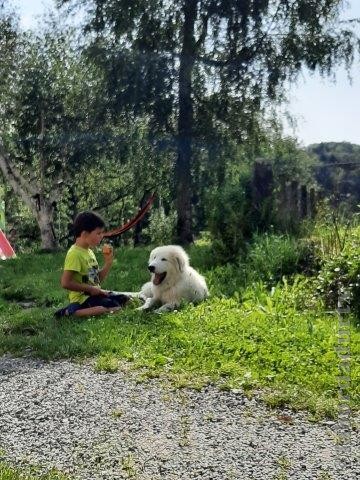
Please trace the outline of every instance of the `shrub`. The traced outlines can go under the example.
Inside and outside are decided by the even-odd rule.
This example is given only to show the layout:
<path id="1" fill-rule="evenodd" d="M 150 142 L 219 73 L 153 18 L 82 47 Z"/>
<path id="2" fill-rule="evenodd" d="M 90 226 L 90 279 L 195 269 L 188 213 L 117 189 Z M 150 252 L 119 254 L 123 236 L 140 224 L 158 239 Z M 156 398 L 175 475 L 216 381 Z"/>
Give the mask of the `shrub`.
<path id="1" fill-rule="evenodd" d="M 286 234 L 265 234 L 259 235 L 255 235 L 254 240 L 249 248 L 246 265 L 249 273 L 249 277 L 258 279 L 276 281 L 280 280 L 283 276 L 287 276 L 300 272 L 312 272 L 315 267 L 315 258 L 313 254 L 313 244 L 300 240 Z"/>
<path id="2" fill-rule="evenodd" d="M 330 308 L 336 308 L 339 295 L 343 295 L 348 298 L 355 313 L 360 316 L 360 252 L 354 252 L 350 256 L 348 252 L 343 252 L 335 258 L 326 259 L 317 278 L 318 282 L 317 289 L 320 295 L 323 296 L 326 304 Z"/>
<path id="3" fill-rule="evenodd" d="M 247 178 L 245 178 L 237 184 L 233 185 L 228 184 L 211 196 L 212 209 L 209 220 L 209 228 L 213 242 L 214 255 L 222 261 L 229 261 L 237 257 L 241 251 L 245 248 L 246 242 L 250 237 L 251 233 L 250 216 L 250 207 Z"/>
<path id="4" fill-rule="evenodd" d="M 348 297 L 352 308 L 356 316 L 360 316 L 360 228 L 351 230 L 343 250 L 334 255 L 323 257 L 321 269 L 317 278 L 317 289 L 319 294 L 324 298 L 326 305 L 330 308 L 336 308 L 340 293 Z"/>

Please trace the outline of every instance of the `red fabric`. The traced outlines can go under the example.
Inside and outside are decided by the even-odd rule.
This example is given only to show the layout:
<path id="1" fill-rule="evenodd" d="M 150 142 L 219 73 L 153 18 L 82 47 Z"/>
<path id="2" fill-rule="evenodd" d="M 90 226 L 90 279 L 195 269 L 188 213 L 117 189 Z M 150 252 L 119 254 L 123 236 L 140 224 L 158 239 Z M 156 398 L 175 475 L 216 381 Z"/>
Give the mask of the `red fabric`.
<path id="1" fill-rule="evenodd" d="M 135 217 L 123 225 L 114 229 L 104 233 L 104 237 L 109 237 L 116 236 L 120 235 L 128 230 L 134 226 L 143 218 L 146 213 L 150 208 L 155 198 L 155 193 L 153 193 L 148 200 L 143 208 L 139 210 L 139 211 Z"/>
<path id="2" fill-rule="evenodd" d="M 6 258 L 10 258 L 16 255 L 15 254 L 15 253 L 2 230 L 0 228 L 0 256 L 2 256 Z"/>

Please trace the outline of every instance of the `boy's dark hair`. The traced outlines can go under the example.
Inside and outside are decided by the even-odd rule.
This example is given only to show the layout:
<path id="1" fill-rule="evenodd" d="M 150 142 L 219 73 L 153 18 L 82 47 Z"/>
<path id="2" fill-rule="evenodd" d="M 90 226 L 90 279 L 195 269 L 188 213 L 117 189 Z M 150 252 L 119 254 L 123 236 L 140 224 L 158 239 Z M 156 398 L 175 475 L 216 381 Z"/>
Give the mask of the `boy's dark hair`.
<path id="1" fill-rule="evenodd" d="M 89 211 L 85 211 L 79 213 L 75 218 L 72 228 L 75 238 L 79 237 L 83 231 L 91 232 L 97 228 L 104 228 L 105 224 L 104 220 L 97 214 L 93 212 Z"/>

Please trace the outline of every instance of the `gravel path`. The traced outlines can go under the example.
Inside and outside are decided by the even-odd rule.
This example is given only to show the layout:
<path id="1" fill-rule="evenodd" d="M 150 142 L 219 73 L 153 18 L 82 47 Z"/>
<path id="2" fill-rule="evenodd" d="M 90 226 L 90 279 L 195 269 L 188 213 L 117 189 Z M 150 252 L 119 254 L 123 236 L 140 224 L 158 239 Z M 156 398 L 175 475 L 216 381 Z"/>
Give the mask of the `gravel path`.
<path id="1" fill-rule="evenodd" d="M 27 358 L 17 359 L 6 356 L 0 358 L 0 447 L 10 462 L 20 465 L 40 465 L 46 468 L 55 467 L 69 474 L 71 478 L 85 480 L 127 479 L 146 480 L 197 480 L 283 480 L 287 479 L 346 480 L 360 478 L 359 450 L 360 446 L 358 432 L 352 435 L 352 464 L 340 461 L 336 439 L 337 427 L 333 422 L 309 423 L 305 415 L 270 410 L 255 400 L 248 400 L 238 392 L 221 392 L 211 386 L 199 392 L 187 390 L 171 391 L 159 379 L 137 384 L 134 374 L 125 371 L 114 374 L 96 373 L 91 365 L 80 365 L 65 361 L 48 363 Z"/>

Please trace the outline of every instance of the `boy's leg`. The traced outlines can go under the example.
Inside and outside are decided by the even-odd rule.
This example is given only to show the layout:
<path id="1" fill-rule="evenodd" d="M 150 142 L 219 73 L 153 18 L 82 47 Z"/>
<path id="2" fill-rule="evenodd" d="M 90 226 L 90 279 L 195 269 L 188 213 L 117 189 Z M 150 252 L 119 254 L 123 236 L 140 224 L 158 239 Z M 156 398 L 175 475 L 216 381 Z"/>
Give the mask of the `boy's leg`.
<path id="1" fill-rule="evenodd" d="M 74 316 L 79 317 L 96 316 L 101 315 L 110 311 L 106 308 L 102 306 L 95 306 L 93 307 L 83 308 L 79 309 L 74 312 Z"/>
<path id="2" fill-rule="evenodd" d="M 95 316 L 102 315 L 106 313 L 113 313 L 122 309 L 122 307 L 120 307 L 108 308 L 100 306 L 96 306 L 98 307 L 92 307 L 80 309 L 75 312 L 74 315 L 78 317 Z"/>
<path id="3" fill-rule="evenodd" d="M 79 317 L 96 316 L 121 310 L 122 306 L 126 304 L 130 297 L 123 295 L 117 295 L 112 297 L 111 296 L 107 297 L 98 296 L 90 297 L 82 304 L 75 303 L 68 306 L 57 311 L 54 315 L 58 318 L 66 316 L 73 316 Z"/>
<path id="4" fill-rule="evenodd" d="M 74 315 L 78 317 L 93 316 L 101 315 L 107 313 L 111 313 L 122 309 L 122 304 L 126 304 L 129 298 L 122 295 L 120 296 L 114 296 L 112 299 L 111 296 L 106 297 L 100 296 L 96 296 L 90 297 L 82 304 L 82 308 L 79 309 L 74 312 Z M 120 297 L 122 298 L 115 298 Z"/>
<path id="5" fill-rule="evenodd" d="M 111 294 L 107 297 L 106 297 L 109 302 L 111 302 L 114 307 L 121 307 L 126 305 L 131 299 L 132 298 L 128 295 L 123 293 L 116 293 L 118 294 L 109 293 Z"/>

